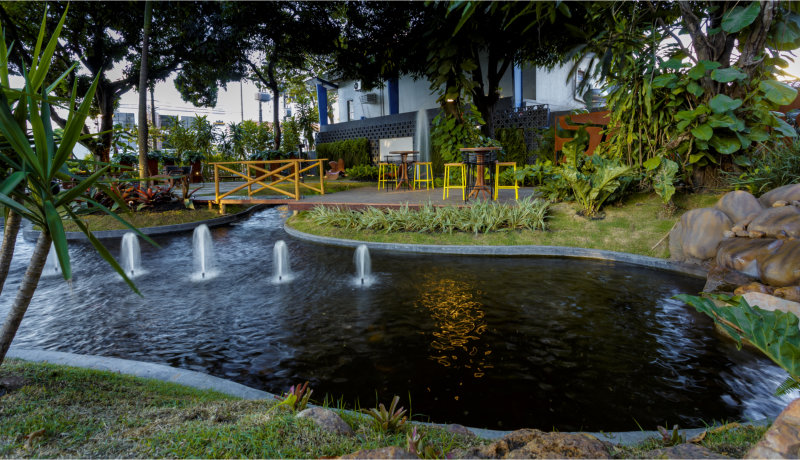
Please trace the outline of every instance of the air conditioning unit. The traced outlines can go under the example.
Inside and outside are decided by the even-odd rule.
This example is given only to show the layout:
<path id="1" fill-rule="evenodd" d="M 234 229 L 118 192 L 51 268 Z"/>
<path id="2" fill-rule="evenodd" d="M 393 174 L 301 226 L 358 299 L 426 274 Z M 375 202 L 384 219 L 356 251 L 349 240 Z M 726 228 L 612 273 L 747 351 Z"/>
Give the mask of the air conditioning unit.
<path id="1" fill-rule="evenodd" d="M 362 91 L 363 87 L 361 81 L 356 81 L 353 83 L 353 87 L 355 91 Z"/>
<path id="2" fill-rule="evenodd" d="M 368 93 L 360 96 L 360 102 L 363 104 L 376 104 L 378 103 L 378 99 L 377 94 L 373 93 Z"/>

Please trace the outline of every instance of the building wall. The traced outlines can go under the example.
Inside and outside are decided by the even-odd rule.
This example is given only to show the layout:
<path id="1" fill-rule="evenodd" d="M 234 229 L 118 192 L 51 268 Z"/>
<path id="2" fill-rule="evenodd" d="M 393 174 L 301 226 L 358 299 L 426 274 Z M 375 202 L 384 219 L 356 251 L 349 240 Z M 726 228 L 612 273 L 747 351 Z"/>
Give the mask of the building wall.
<path id="1" fill-rule="evenodd" d="M 585 103 L 575 98 L 575 83 L 574 78 L 567 80 L 571 63 L 549 71 L 541 68 L 524 67 L 522 71 L 523 97 L 531 104 L 548 104 L 552 110 L 570 110 L 584 107 Z M 339 81 L 338 98 L 336 106 L 336 124 L 348 121 L 347 101 L 352 99 L 354 107 L 354 120 L 366 119 L 389 115 L 388 92 L 385 86 L 361 91 L 354 91 L 354 81 Z M 399 113 L 415 112 L 422 108 L 427 109 L 437 108 L 437 93 L 431 93 L 429 81 L 423 79 L 415 80 L 408 75 L 399 79 Z M 510 68 L 500 81 L 501 97 L 513 97 L 513 73 Z M 377 104 L 361 103 L 361 96 L 373 92 L 377 98 Z"/>

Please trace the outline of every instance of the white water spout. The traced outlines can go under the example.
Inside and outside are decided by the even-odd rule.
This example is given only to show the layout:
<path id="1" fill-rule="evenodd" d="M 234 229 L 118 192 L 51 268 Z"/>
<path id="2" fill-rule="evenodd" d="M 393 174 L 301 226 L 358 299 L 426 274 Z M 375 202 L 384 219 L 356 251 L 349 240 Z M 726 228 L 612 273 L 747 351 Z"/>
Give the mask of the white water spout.
<path id="1" fill-rule="evenodd" d="M 288 249 L 286 244 L 283 240 L 279 240 L 274 244 L 273 255 L 273 282 L 277 284 L 280 283 L 284 283 L 292 281 L 294 277 L 290 268 Z"/>
<path id="2" fill-rule="evenodd" d="M 198 281 L 207 280 L 216 277 L 217 273 L 212 239 L 208 226 L 203 224 L 195 228 L 193 235 L 194 269 L 192 276 L 192 281 Z"/>
<path id="3" fill-rule="evenodd" d="M 124 233 L 121 243 L 120 256 L 120 264 L 126 275 L 131 279 L 143 275 L 144 272 L 141 266 L 141 257 L 140 246 L 136 234 L 132 232 Z"/>
<path id="4" fill-rule="evenodd" d="M 371 285 L 373 281 L 373 277 L 371 273 L 371 262 L 368 247 L 362 244 L 358 246 L 355 252 L 354 259 L 356 270 L 355 284 L 358 286 L 364 286 L 366 287 Z"/>
<path id="5" fill-rule="evenodd" d="M 46 260 L 44 270 L 43 268 L 42 276 L 55 276 L 61 274 L 61 269 L 56 252 L 54 245 L 51 242 L 51 247 Z"/>
<path id="6" fill-rule="evenodd" d="M 414 138 L 414 150 L 419 151 L 419 162 L 431 162 L 431 148 L 429 128 L 427 113 L 426 109 L 420 109 L 417 113 Z"/>

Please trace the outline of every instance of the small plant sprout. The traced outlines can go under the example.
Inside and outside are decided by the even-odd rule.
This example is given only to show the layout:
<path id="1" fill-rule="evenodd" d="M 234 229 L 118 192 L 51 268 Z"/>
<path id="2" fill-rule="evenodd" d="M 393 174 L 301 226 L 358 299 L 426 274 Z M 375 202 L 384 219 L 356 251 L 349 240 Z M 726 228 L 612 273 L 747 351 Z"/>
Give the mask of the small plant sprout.
<path id="1" fill-rule="evenodd" d="M 407 412 L 403 407 L 397 408 L 399 400 L 399 396 L 394 396 L 388 411 L 381 402 L 377 408 L 368 409 L 364 409 L 363 412 L 372 417 L 373 426 L 378 430 L 384 432 L 391 432 L 399 430 L 405 423 L 408 419 L 403 415 Z"/>
<path id="2" fill-rule="evenodd" d="M 657 426 L 657 429 L 662 436 L 661 440 L 664 446 L 672 446 L 680 444 L 685 443 L 685 437 L 680 433 L 678 425 L 674 425 L 671 432 L 664 427 L 661 426 Z"/>
<path id="3" fill-rule="evenodd" d="M 433 446 L 427 443 L 425 438 L 418 433 L 416 427 L 412 427 L 412 431 L 407 437 L 407 450 L 422 459 L 430 459 L 443 458 L 443 453 Z"/>
<path id="4" fill-rule="evenodd" d="M 270 411 L 274 410 L 279 407 L 287 407 L 293 411 L 298 412 L 304 410 L 307 406 L 313 391 L 314 390 L 308 389 L 309 383 L 307 380 L 304 384 L 291 386 L 288 393 L 283 394 L 281 397 L 276 396 L 275 398 L 278 399 L 284 398 L 280 402 L 271 408 Z"/>

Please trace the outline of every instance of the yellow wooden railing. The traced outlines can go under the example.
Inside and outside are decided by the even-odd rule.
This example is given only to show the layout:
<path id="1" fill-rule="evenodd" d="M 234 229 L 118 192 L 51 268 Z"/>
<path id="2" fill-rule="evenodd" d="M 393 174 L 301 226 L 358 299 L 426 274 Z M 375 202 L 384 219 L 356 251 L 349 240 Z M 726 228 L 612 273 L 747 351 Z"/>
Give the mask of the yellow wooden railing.
<path id="1" fill-rule="evenodd" d="M 252 201 L 252 196 L 260 191 L 269 190 L 296 200 L 300 200 L 300 188 L 304 187 L 324 195 L 324 178 L 323 163 L 326 159 L 307 160 L 303 159 L 284 159 L 280 160 L 225 162 L 215 162 L 210 164 L 214 166 L 215 204 L 222 204 L 223 200 L 232 200 L 232 195 L 243 189 L 248 188 L 248 198 Z M 245 182 L 224 193 L 220 194 L 220 170 L 227 175 L 242 179 Z M 300 181 L 302 173 L 318 168 L 319 182 L 319 188 Z M 294 193 L 275 187 L 284 182 L 294 185 Z M 280 165 L 273 170 L 265 169 L 265 165 Z M 286 170 L 289 174 L 283 175 Z"/>

